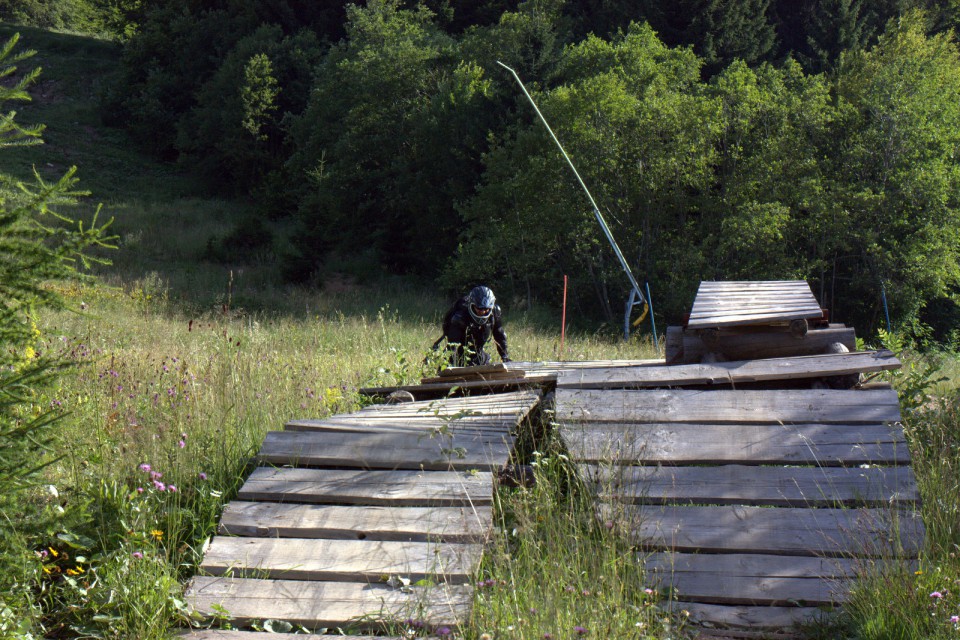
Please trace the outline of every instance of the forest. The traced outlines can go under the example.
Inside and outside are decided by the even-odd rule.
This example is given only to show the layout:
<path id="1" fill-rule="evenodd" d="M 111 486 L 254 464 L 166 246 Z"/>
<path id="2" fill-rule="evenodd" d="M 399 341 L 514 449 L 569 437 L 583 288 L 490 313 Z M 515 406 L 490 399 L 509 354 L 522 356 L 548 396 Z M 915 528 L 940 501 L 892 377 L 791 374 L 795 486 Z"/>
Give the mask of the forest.
<path id="1" fill-rule="evenodd" d="M 70 3 L 0 1 L 0 15 L 102 31 L 123 42 L 122 67 L 102 97 L 102 121 L 127 130 L 144 149 L 202 178 L 205 190 L 253 202 L 257 213 L 239 216 L 231 233 L 209 239 L 209 257 L 227 262 L 264 252 L 276 257 L 290 282 L 320 282 L 332 272 L 366 279 L 383 273 L 412 275 L 451 291 L 484 280 L 524 306 L 555 297 L 568 273 L 579 315 L 614 322 L 631 288 L 593 219 L 591 206 L 516 83 L 496 62 L 515 68 L 579 168 L 640 282 L 648 282 L 663 320 L 677 322 L 701 279 L 807 279 L 832 317 L 871 332 L 880 327 L 924 333 L 946 344 L 956 339 L 958 281 L 960 60 L 953 30 L 960 20 L 960 3 L 922 0 L 679 0 L 529 0 L 321 3 L 300 1 L 76 0 Z"/>

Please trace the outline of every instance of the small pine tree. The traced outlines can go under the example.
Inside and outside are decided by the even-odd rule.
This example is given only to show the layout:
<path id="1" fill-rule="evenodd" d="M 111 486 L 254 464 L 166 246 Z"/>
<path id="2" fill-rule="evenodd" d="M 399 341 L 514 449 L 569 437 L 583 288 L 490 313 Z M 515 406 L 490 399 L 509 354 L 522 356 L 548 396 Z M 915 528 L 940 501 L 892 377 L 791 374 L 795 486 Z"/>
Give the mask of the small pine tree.
<path id="1" fill-rule="evenodd" d="M 36 311 L 45 308 L 65 308 L 68 302 L 44 283 L 82 275 L 81 268 L 92 262 L 86 251 L 95 246 L 110 246 L 105 225 L 77 223 L 54 210 L 85 194 L 75 190 L 74 167 L 59 180 L 49 184 L 36 175 L 33 184 L 17 183 L 0 187 L 0 515 L 0 613 L 23 610 L 30 576 L 23 576 L 23 553 L 12 541 L 23 540 L 24 533 L 35 531 L 41 518 L 22 497 L 24 490 L 36 483 L 40 471 L 51 461 L 50 445 L 57 416 L 49 410 L 36 409 L 34 403 L 39 389 L 50 382 L 65 365 L 53 358 L 37 356 Z M 15 52 L 18 36 L 14 35 L 0 50 L 0 105 L 10 100 L 30 100 L 26 90 L 39 73 L 39 69 L 18 75 L 17 63 L 33 55 L 32 51 Z M 0 152 L 8 152 L 18 146 L 41 143 L 42 126 L 24 127 L 15 122 L 16 111 L 0 114 Z M 5 625 L 10 616 L 0 616 L 0 635 L 9 630 Z"/>

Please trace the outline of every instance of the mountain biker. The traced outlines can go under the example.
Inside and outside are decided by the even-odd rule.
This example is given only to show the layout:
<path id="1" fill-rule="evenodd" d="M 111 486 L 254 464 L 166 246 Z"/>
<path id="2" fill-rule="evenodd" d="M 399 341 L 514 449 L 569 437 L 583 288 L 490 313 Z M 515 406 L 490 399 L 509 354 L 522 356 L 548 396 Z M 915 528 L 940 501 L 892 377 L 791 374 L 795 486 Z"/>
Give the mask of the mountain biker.
<path id="1" fill-rule="evenodd" d="M 447 349 L 451 352 L 450 359 L 451 366 L 475 366 L 489 364 L 490 356 L 484 350 L 487 340 L 492 336 L 502 362 L 511 362 L 508 354 L 507 339 L 502 322 L 502 312 L 491 289 L 481 285 L 472 288 L 466 295 L 456 301 L 446 314 L 442 325 L 443 335 L 434 345 L 435 349 L 445 337 L 447 344 Z"/>

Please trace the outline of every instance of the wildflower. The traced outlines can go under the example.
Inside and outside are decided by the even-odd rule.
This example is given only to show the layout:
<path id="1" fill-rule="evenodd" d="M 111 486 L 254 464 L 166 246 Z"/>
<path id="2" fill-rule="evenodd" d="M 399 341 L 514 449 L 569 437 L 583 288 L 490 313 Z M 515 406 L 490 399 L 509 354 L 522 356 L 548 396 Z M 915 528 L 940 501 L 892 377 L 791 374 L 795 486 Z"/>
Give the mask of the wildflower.
<path id="1" fill-rule="evenodd" d="M 144 490 L 144 488 L 142 487 L 138 487 L 137 486 L 136 491 L 138 494 L 142 494 Z"/>
<path id="2" fill-rule="evenodd" d="M 441 636 L 448 636 L 452 633 L 450 628 L 446 626 L 442 626 L 435 630 L 436 635 Z"/>
<path id="3" fill-rule="evenodd" d="M 578 625 L 574 627 L 574 632 L 578 635 L 586 635 L 588 631 L 587 630 L 587 629 L 581 626 Z"/>
<path id="4" fill-rule="evenodd" d="M 167 486 L 167 491 L 172 493 L 176 493 L 178 490 L 176 486 L 171 484 Z"/>
<path id="5" fill-rule="evenodd" d="M 144 472 L 149 472 L 151 471 L 151 467 L 148 463 L 143 463 L 139 465 L 139 469 Z"/>
<path id="6" fill-rule="evenodd" d="M 143 557 L 143 553 L 138 551 L 136 551 L 131 554 L 134 559 L 142 559 Z"/>
<path id="7" fill-rule="evenodd" d="M 166 486 L 162 482 L 158 481 L 154 481 L 153 483 L 156 490 L 162 492 L 166 490 Z"/>
<path id="8" fill-rule="evenodd" d="M 546 632 L 542 635 L 542 640 L 553 640 L 554 637 L 552 633 Z"/>
<path id="9" fill-rule="evenodd" d="M 203 481 L 207 480 L 207 474 L 203 472 L 199 472 L 198 476 L 201 481 Z"/>
<path id="10" fill-rule="evenodd" d="M 488 633 L 484 633 L 479 636 L 479 640 L 493 640 L 493 637 Z"/>
<path id="11" fill-rule="evenodd" d="M 650 588 L 645 588 L 644 591 L 644 593 L 648 595 L 651 595 L 655 592 Z"/>
<path id="12" fill-rule="evenodd" d="M 72 576 L 76 576 L 80 575 L 84 572 L 83 568 L 78 565 L 74 568 L 66 570 L 67 575 Z"/>
<path id="13" fill-rule="evenodd" d="M 158 541 L 162 540 L 163 536 L 163 531 L 156 529 L 154 529 L 150 531 L 151 536 Z"/>
<path id="14" fill-rule="evenodd" d="M 179 440 L 178 442 L 178 446 L 179 448 L 183 448 L 187 445 L 186 444 L 184 440 Z"/>
<path id="15" fill-rule="evenodd" d="M 960 616 L 955 615 L 951 616 L 950 621 L 951 623 L 956 624 L 960 623 Z"/>
<path id="16" fill-rule="evenodd" d="M 154 471 L 150 471 L 150 476 L 152 480 L 158 480 L 162 478 L 163 474 L 159 472 Z"/>
<path id="17" fill-rule="evenodd" d="M 939 591 L 935 591 L 930 594 L 931 599 L 932 598 L 937 599 L 941 599 L 943 598 L 943 594 Z"/>

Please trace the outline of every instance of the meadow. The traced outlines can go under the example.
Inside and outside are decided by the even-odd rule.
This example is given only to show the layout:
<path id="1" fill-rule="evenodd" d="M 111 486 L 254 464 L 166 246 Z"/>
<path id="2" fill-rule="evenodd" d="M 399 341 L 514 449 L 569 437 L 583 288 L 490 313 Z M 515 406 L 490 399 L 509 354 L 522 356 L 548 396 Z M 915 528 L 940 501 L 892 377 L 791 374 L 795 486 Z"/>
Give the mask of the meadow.
<path id="1" fill-rule="evenodd" d="M 209 240 L 229 233 L 231 219 L 250 205 L 202 195 L 187 175 L 135 153 L 120 132 L 99 126 L 94 109 L 100 74 L 79 71 L 107 67 L 115 52 L 108 43 L 23 29 L 26 45 L 39 49 L 47 94 L 20 109 L 22 120 L 48 123 L 45 146 L 4 152 L 0 172 L 9 179 L 26 179 L 30 168 L 53 174 L 79 163 L 82 185 L 94 194 L 73 213 L 81 218 L 103 202 L 103 214 L 113 218 L 118 248 L 107 253 L 114 265 L 96 270 L 94 283 L 50 282 L 71 303 L 72 311 L 42 313 L 37 324 L 37 351 L 62 355 L 70 367 L 31 400 L 35 413 L 53 407 L 60 416 L 50 464 L 20 513 L 2 514 L 10 524 L 34 522 L 29 514 L 47 514 L 43 528 L 20 527 L 15 538 L 4 540 L 8 593 L 0 609 L 0 637 L 168 638 L 182 625 L 194 624 L 181 597 L 223 508 L 239 487 L 266 432 L 293 418 L 315 418 L 356 409 L 370 401 L 356 393 L 359 387 L 416 382 L 425 372 L 423 362 L 450 299 L 427 284 L 380 276 L 360 282 L 331 269 L 306 288 L 280 285 L 275 256 L 268 252 L 240 260 L 208 259 Z M 533 488 L 497 489 L 497 529 L 478 577 L 474 618 L 461 632 L 464 638 L 682 638 L 692 633 L 681 610 L 670 613 L 670 598 L 647 585 L 635 552 L 617 533 L 596 524 L 589 498 L 579 491 L 559 444 L 549 439 L 528 454 L 538 480 Z M 851 603 L 833 625 L 806 629 L 811 638 L 957 638 L 960 630 L 960 424 L 954 355 L 916 350 L 907 340 L 888 335 L 907 365 L 891 379 L 903 393 L 905 425 L 922 494 L 928 544 L 917 571 L 905 566 L 870 568 L 852 591 Z M 576 325 L 560 350 L 559 307 L 525 309 L 520 301 L 504 300 L 507 328 L 514 360 L 647 358 L 657 355 L 647 339 L 623 342 L 613 329 Z"/>

